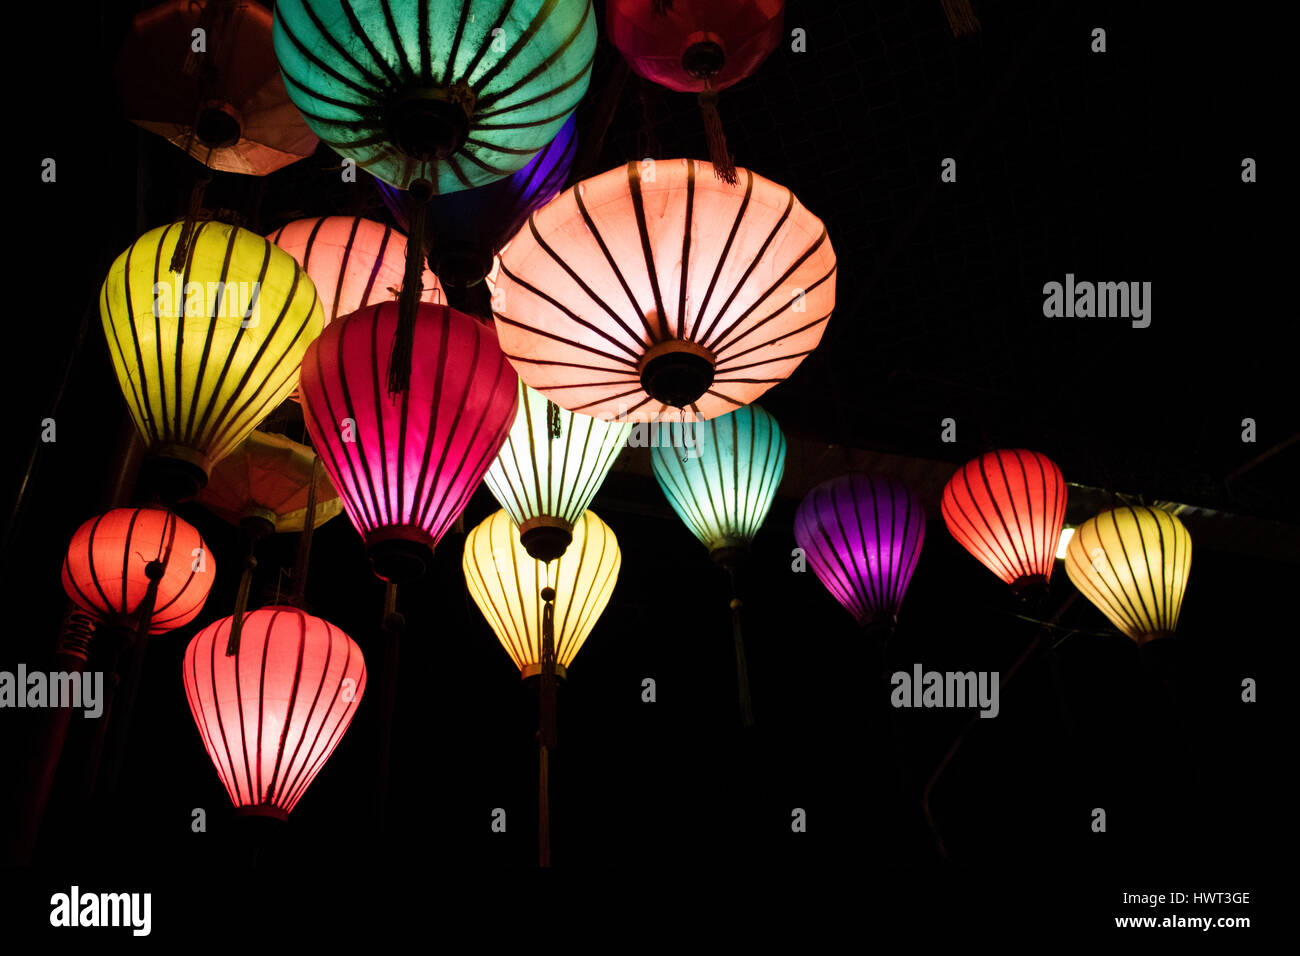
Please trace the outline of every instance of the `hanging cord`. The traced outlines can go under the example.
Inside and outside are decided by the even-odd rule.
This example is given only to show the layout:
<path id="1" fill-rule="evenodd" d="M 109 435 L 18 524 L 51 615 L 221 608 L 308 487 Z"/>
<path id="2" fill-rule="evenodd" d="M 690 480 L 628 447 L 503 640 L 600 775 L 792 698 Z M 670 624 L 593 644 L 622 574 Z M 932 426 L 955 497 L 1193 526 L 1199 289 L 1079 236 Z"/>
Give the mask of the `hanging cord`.
<path id="1" fill-rule="evenodd" d="M 549 439 L 557 439 L 561 437 L 562 433 L 562 425 L 559 407 L 552 401 L 547 399 L 547 413 L 548 433 Z"/>
<path id="2" fill-rule="evenodd" d="M 254 553 L 257 540 L 262 536 L 253 525 L 243 524 L 242 527 L 246 541 L 246 552 L 243 564 L 243 569 L 235 602 L 231 628 L 225 653 L 226 657 L 237 656 L 239 649 L 243 623 L 249 600 L 253 573 L 258 563 Z"/>
<path id="3" fill-rule="evenodd" d="M 375 802 L 375 818 L 379 832 L 383 830 L 389 783 L 392 729 L 396 698 L 400 640 L 405 624 L 405 618 L 396 610 L 397 596 L 397 584 L 388 581 L 385 591 L 383 614 L 383 634 L 385 641 L 385 654 L 381 700 L 381 717 L 379 759 L 379 770 L 376 777 Z"/>
<path id="4" fill-rule="evenodd" d="M 554 613 L 555 589 L 549 585 L 541 590 L 540 595 L 544 602 L 542 622 L 542 643 L 539 703 L 539 787 L 538 791 L 539 829 L 538 834 L 539 866 L 550 867 L 549 752 L 557 746 L 556 705 L 556 653 L 554 635 Z"/>
<path id="5" fill-rule="evenodd" d="M 170 263 L 171 273 L 183 274 L 196 230 L 197 223 L 201 216 L 206 189 L 213 177 L 211 168 L 206 165 L 213 150 L 209 147 L 208 158 L 204 163 L 205 173 L 197 178 L 192 188 L 186 213 L 181 232 Z"/>
<path id="6" fill-rule="evenodd" d="M 416 180 L 408 186 L 408 214 L 409 232 L 407 238 L 405 272 L 398 302 L 398 322 L 391 349 L 387 380 L 387 393 L 393 397 L 407 390 L 410 378 L 416 320 L 423 290 L 422 282 L 425 254 L 425 228 L 428 201 L 434 196 L 432 184 L 424 180 Z"/>
<path id="7" fill-rule="evenodd" d="M 968 734 L 980 722 L 980 716 L 977 712 L 966 724 L 940 762 L 926 784 L 921 797 L 922 810 L 940 855 L 946 860 L 949 856 L 931 812 L 930 802 L 933 791 L 939 779 L 957 753 Z M 1007 686 L 1022 666 L 1039 646 L 1045 644 L 1043 639 L 1048 627 L 1053 626 L 1073 604 L 1079 592 L 1075 591 L 1061 604 L 1048 622 L 1036 632 L 1019 657 L 1001 678 L 999 684 L 999 692 Z"/>
<path id="8" fill-rule="evenodd" d="M 734 160 L 728 148 L 720 116 L 717 108 L 718 92 L 712 88 L 709 79 L 704 79 L 705 87 L 697 96 L 704 124 L 708 145 L 710 160 L 717 178 L 731 185 L 737 184 L 737 175 Z"/>
<path id="9" fill-rule="evenodd" d="M 305 592 L 309 558 L 314 529 L 317 501 L 317 482 L 321 463 L 319 455 L 315 455 L 313 459 L 303 529 L 299 536 L 292 574 L 293 589 L 289 600 L 292 605 L 301 609 L 305 607 Z"/>
<path id="10" fill-rule="evenodd" d="M 969 0 L 941 0 L 943 8 L 948 20 L 950 27 L 955 38 L 973 34 L 980 31 L 981 25 L 976 16 Z"/>
<path id="11" fill-rule="evenodd" d="M 741 614 L 742 602 L 739 596 L 739 590 L 734 560 L 728 560 L 725 565 L 730 580 L 732 595 L 729 604 L 732 614 L 732 629 L 735 654 L 739 704 L 742 722 L 745 727 L 752 727 L 754 722 L 746 656 L 742 629 Z"/>

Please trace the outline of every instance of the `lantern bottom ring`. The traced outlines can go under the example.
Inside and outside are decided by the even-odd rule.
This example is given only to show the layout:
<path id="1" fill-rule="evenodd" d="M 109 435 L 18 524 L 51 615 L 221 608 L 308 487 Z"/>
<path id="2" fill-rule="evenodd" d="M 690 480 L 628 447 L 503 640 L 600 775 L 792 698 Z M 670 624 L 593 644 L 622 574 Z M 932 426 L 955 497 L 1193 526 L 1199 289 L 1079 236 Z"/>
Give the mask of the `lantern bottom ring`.
<path id="1" fill-rule="evenodd" d="M 242 817 L 252 817 L 272 819 L 287 822 L 289 816 L 287 812 L 281 808 L 273 805 L 262 804 L 262 805 L 241 806 L 235 808 L 235 815 Z"/>
<path id="2" fill-rule="evenodd" d="M 693 343 L 678 339 L 670 339 L 649 348 L 639 363 L 640 381 L 643 388 L 653 399 L 671 407 L 684 408 L 694 403 L 705 394 L 714 381 L 715 357 L 707 350 Z"/>
<path id="3" fill-rule="evenodd" d="M 423 576 L 433 559 L 433 548 L 426 533 L 421 529 L 408 526 L 391 526 L 375 529 L 366 534 L 365 541 L 373 572 L 381 579 L 390 583 L 399 584 L 413 581 Z"/>
<path id="4" fill-rule="evenodd" d="M 1012 582 L 1010 586 L 1015 596 L 1023 600 L 1031 600 L 1039 598 L 1047 594 L 1050 588 L 1049 581 L 1044 575 L 1038 574 L 1021 576 Z"/>
<path id="5" fill-rule="evenodd" d="M 207 484 L 212 463 L 206 456 L 179 445 L 169 444 L 160 444 L 153 447 L 143 467 L 142 484 L 155 490 L 164 502 L 172 504 L 190 499 L 199 493 Z"/>
<path id="6" fill-rule="evenodd" d="M 564 554 L 572 540 L 572 524 L 550 516 L 543 515 L 531 518 L 519 525 L 520 542 L 531 557 L 539 561 L 548 562 L 559 558 Z"/>
<path id="7" fill-rule="evenodd" d="M 711 559 L 720 567 L 730 571 L 738 567 L 741 561 L 748 551 L 744 546 L 736 545 L 724 545 L 712 549 L 709 553 Z"/>
<path id="8" fill-rule="evenodd" d="M 531 663 L 524 666 L 521 671 L 521 680 L 526 681 L 533 679 L 540 679 L 542 670 L 541 663 Z M 558 680 L 567 680 L 567 668 L 557 660 L 554 665 L 555 675 Z"/>
<path id="9" fill-rule="evenodd" d="M 392 103 L 386 111 L 386 126 L 393 141 L 404 154 L 422 162 L 448 159 L 464 145 L 469 133 L 469 116 L 464 106 L 444 91 L 431 89 L 414 91 Z M 429 198 L 417 195 L 417 201 Z"/>

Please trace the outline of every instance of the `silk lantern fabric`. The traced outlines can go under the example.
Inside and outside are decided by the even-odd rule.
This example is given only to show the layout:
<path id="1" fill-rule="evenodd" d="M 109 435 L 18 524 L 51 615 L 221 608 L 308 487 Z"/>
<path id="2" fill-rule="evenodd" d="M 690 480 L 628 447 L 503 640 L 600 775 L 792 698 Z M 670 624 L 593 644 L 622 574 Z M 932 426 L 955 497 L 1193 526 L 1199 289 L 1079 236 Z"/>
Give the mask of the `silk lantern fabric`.
<path id="1" fill-rule="evenodd" d="M 1082 594 L 1127 636 L 1140 645 L 1158 638 L 1170 636 L 1176 631 L 1191 564 L 1192 544 L 1190 533 L 1178 517 L 1159 509 L 1143 506 L 1129 506 L 1105 511 L 1080 525 L 1066 546 L 1066 574 Z"/>
<path id="2" fill-rule="evenodd" d="M 852 473 L 819 484 L 806 495 L 796 510 L 794 529 L 796 543 L 805 552 L 810 566 L 831 594 L 863 625 L 894 623 L 917 563 L 925 535 L 925 513 L 917 497 L 899 481 L 891 478 Z"/>
<path id="3" fill-rule="evenodd" d="M 613 531 L 589 509 L 574 523 L 573 540 L 562 557 L 548 564 L 531 558 L 524 549 L 509 515 L 501 509 L 470 531 L 465 541 L 463 565 L 468 591 L 524 678 L 541 672 L 543 610 L 546 604 L 539 594 L 547 585 L 555 589 L 554 632 L 556 663 L 567 670 L 608 603 L 621 565 L 621 554 Z"/>
<path id="4" fill-rule="evenodd" d="M 523 544 L 533 557 L 548 561 L 563 553 L 579 516 L 587 509 L 624 445 L 634 424 L 607 422 L 557 408 L 559 437 L 551 437 L 547 399 L 521 383 L 518 411 L 505 443 L 484 476 L 484 483 L 518 527 Z"/>
<path id="5" fill-rule="evenodd" d="M 435 196 L 428 200 L 424 224 L 430 263 L 438 274 L 449 286 L 464 287 L 480 282 L 491 272 L 496 254 L 518 230 L 531 212 L 553 199 L 563 187 L 576 152 L 576 118 L 571 115 L 551 142 L 522 168 L 507 177 L 473 189 Z M 390 212 L 403 229 L 409 229 L 408 200 L 404 192 L 379 181 L 380 193 Z"/>
<path id="6" fill-rule="evenodd" d="M 785 0 L 679 0 L 663 12 L 655 11 L 655 0 L 609 0 L 606 6 L 607 35 L 638 75 L 674 91 L 699 93 L 707 88 L 720 91 L 751 75 L 782 41 Z"/>
<path id="7" fill-rule="evenodd" d="M 237 653 L 227 657 L 226 649 L 233 618 L 226 617 L 197 633 L 186 649 L 183 664 L 184 687 L 191 711 L 205 747 L 234 806 L 242 813 L 286 819 L 336 748 L 348 728 L 366 687 L 366 667 L 360 647 L 340 629 L 293 606 L 270 606 L 245 614 Z"/>
<path id="8" fill-rule="evenodd" d="M 1018 591 L 1046 585 L 1051 576 L 1065 516 L 1067 488 L 1059 467 L 1045 456 L 1032 451 L 1017 449 L 991 452 L 967 463 L 945 485 L 940 508 L 947 528 L 956 540 L 1003 581 Z"/>
<path id="9" fill-rule="evenodd" d="M 407 237 L 390 226 L 360 217 L 328 216 L 293 221 L 266 237 L 292 256 L 312 279 L 321 301 L 326 325 L 365 306 L 395 300 L 402 284 L 405 265 Z M 438 279 L 427 268 L 423 270 L 421 301 L 435 303 L 444 301 Z"/>
<path id="10" fill-rule="evenodd" d="M 352 522 L 365 539 L 378 575 L 390 581 L 418 577 L 437 543 L 465 506 L 503 443 L 515 418 L 518 378 L 498 347 L 494 330 L 446 306 L 420 304 L 415 323 L 415 344 L 409 389 L 390 399 L 384 387 L 399 312 L 396 303 L 369 306 L 331 324 L 309 349 L 303 365 L 301 391 L 307 428 Z"/>
<path id="11" fill-rule="evenodd" d="M 714 178 L 707 163 L 682 159 L 630 163 L 572 187 L 534 214 L 502 253 L 493 306 L 503 348 L 525 382 L 564 408 L 590 415 L 669 415 L 690 420 L 713 418 L 750 403 L 789 375 L 817 345 L 834 306 L 835 256 L 823 224 L 797 201 L 792 192 L 745 169 L 734 187 Z"/>
<path id="12" fill-rule="evenodd" d="M 749 406 L 693 427 L 675 423 L 658 423 L 660 440 L 652 443 L 651 459 L 654 476 L 678 516 L 713 555 L 748 546 L 767 517 L 783 474 L 786 456 L 786 441 L 773 416 L 757 406 Z"/>
<path id="13" fill-rule="evenodd" d="M 595 18 L 589 0 L 459 0 L 435 4 L 420 0 L 282 0 L 276 6 L 274 45 L 289 92 L 311 128 L 333 149 L 387 183 L 406 190 L 416 183 L 438 194 L 482 186 L 518 170 L 553 139 L 586 91 L 596 44 Z"/>
<path id="14" fill-rule="evenodd" d="M 289 254 L 255 233 L 216 221 L 195 224 L 183 275 L 170 272 L 169 265 L 184 225 L 178 222 L 147 232 L 113 262 L 100 293 L 100 311 L 111 357 L 132 417 L 152 456 L 181 460 L 202 474 L 201 486 L 214 465 L 239 445 L 260 422 L 295 390 L 302 356 L 323 327 L 323 312 L 313 283 Z"/>
<path id="15" fill-rule="evenodd" d="M 267 7 L 251 2 L 221 2 L 197 0 L 172 0 L 137 13 L 118 57 L 117 75 L 124 110 L 129 120 L 165 139 L 216 171 L 263 176 L 313 154 L 319 142 L 291 101 L 279 72 L 272 41 L 272 14 Z M 195 50 L 197 30 L 202 30 L 203 50 Z"/>
<path id="16" fill-rule="evenodd" d="M 189 623 L 201 612 L 214 580 L 216 565 L 199 531 L 164 508 L 118 508 L 86 521 L 72 536 L 62 567 L 62 584 L 70 600 L 82 610 L 99 620 L 124 626 L 138 610 L 150 584 L 145 567 L 155 560 L 165 567 L 159 582 L 148 633 L 161 634 Z"/>
<path id="17" fill-rule="evenodd" d="M 342 512 L 342 502 L 324 470 L 314 468 L 317 457 L 313 449 L 281 435 L 254 430 L 238 448 L 215 467 L 207 485 L 197 498 L 197 502 L 232 525 L 239 526 L 245 518 L 260 518 L 269 523 L 276 532 L 299 532 L 305 529 L 308 497 L 314 476 L 316 487 L 314 528 Z"/>

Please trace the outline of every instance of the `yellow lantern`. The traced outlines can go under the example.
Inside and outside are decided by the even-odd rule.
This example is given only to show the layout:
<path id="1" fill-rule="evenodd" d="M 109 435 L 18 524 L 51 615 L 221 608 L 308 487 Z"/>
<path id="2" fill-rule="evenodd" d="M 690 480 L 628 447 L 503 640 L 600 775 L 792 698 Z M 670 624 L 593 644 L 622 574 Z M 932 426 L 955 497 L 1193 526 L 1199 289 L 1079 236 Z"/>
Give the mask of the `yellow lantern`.
<path id="1" fill-rule="evenodd" d="M 178 222 L 146 232 L 114 262 L 100 292 L 100 312 L 112 362 L 132 416 L 152 458 L 164 465 L 164 496 L 177 500 L 194 495 L 205 483 L 213 465 L 235 449 L 297 387 L 300 364 L 307 347 L 323 330 L 323 311 L 312 281 L 289 254 L 253 232 L 219 222 L 199 222 L 191 231 L 183 274 L 170 271 L 171 261 L 185 224 Z"/>
<path id="2" fill-rule="evenodd" d="M 1068 577 L 1083 594 L 1108 617 L 1113 624 L 1139 645 L 1175 633 L 1191 562 L 1192 544 L 1189 532 L 1178 518 L 1163 510 L 1142 506 L 1127 506 L 1105 511 L 1078 527 L 1066 547 L 1065 565 Z"/>
<path id="3" fill-rule="evenodd" d="M 463 568 L 470 594 L 524 678 L 540 675 L 543 650 L 543 625 L 545 606 L 542 589 L 553 588 L 555 673 L 561 677 L 585 641 L 610 599 L 621 563 L 621 553 L 612 530 L 589 509 L 574 522 L 573 539 L 563 555 L 549 563 L 532 558 L 525 549 L 507 512 L 502 508 L 468 533 L 464 550 Z"/>

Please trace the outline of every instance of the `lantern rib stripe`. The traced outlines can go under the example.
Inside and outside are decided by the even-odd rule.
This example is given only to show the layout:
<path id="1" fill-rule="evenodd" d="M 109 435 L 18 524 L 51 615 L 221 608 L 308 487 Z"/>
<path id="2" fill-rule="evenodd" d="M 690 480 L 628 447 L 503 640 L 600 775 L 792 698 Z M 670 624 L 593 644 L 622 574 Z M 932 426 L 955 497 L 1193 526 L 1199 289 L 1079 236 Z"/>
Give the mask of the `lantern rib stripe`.
<path id="1" fill-rule="evenodd" d="M 1009 572 L 1014 575 L 1017 569 L 1012 531 L 997 505 L 987 469 L 987 462 L 982 458 L 976 468 L 982 495 L 974 496 L 981 514 L 990 526 L 997 523 L 993 533 L 1003 552 Z M 1005 474 L 1002 481 L 1005 487 Z M 1000 456 L 998 462 L 1000 468 Z"/>
<path id="2" fill-rule="evenodd" d="M 726 330 L 715 338 L 714 331 L 719 322 L 741 291 L 745 288 L 770 246 L 789 218 L 795 202 L 793 194 L 787 191 L 786 205 L 781 215 L 768 233 L 758 250 L 752 255 L 747 266 L 721 307 L 716 311 L 710 324 L 704 332 L 704 342 L 722 342 L 734 329 L 757 305 L 761 298 L 757 300 Z M 799 261 L 804 261 L 812 252 L 806 251 Z M 786 277 L 794 271 L 793 267 L 785 273 Z"/>
<path id="3" fill-rule="evenodd" d="M 681 339 L 686 324 L 687 290 L 690 268 L 691 230 L 693 222 L 693 212 L 695 192 L 695 166 L 688 164 L 685 210 L 683 220 L 683 232 L 681 254 L 681 264 L 675 336 Z M 665 328 L 667 324 L 665 316 L 664 320 Z"/>
<path id="4" fill-rule="evenodd" d="M 575 185 L 570 191 L 582 219 L 589 233 L 593 238 L 627 298 L 633 311 L 641 321 L 648 340 L 654 341 L 654 332 L 615 258 L 610 251 L 585 204 L 581 190 Z M 536 216 L 535 212 L 529 219 L 531 232 L 536 241 L 573 278 L 592 301 L 602 307 L 628 334 L 634 342 L 641 342 L 639 338 L 612 307 L 607 304 L 584 282 L 577 278 L 577 272 L 545 242 L 535 224 Z M 646 245 L 644 229 L 644 214 L 639 205 L 639 175 L 636 171 L 634 163 L 628 162 L 627 171 L 631 200 L 636 208 L 637 223 L 642 239 L 643 256 L 649 260 L 647 266 L 653 273 L 652 256 Z M 655 300 L 661 317 L 662 309 L 657 284 L 651 275 Z M 632 195 L 632 184 L 635 180 L 638 184 L 637 192 Z"/>
<path id="5" fill-rule="evenodd" d="M 196 414 L 202 393 L 203 379 L 222 308 L 222 301 L 233 255 L 236 233 L 232 230 L 227 237 L 225 254 L 217 281 L 215 301 L 210 303 L 211 315 L 207 316 L 207 329 L 196 372 L 194 386 L 185 425 L 181 425 L 182 410 L 178 402 L 176 428 L 178 434 L 193 433 Z M 182 360 L 184 355 L 181 338 L 185 324 L 183 320 L 178 323 L 178 338 L 176 360 L 176 388 L 178 396 L 185 394 L 183 365 Z M 244 323 L 241 322 L 241 329 L 236 333 L 235 346 L 227 356 L 227 369 L 243 331 Z M 260 276 L 264 278 L 268 256 L 264 255 Z M 201 223 L 196 228 L 196 240 L 207 223 Z M 219 379 L 212 395 L 217 395 L 221 383 Z M 205 408 L 204 425 L 208 416 Z M 265 251 L 269 253 L 269 243 Z"/>
<path id="6" fill-rule="evenodd" d="M 485 93 L 482 98 L 485 107 L 489 107 L 549 72 L 557 61 L 561 59 L 581 36 L 592 14 L 592 9 L 589 3 L 585 8 L 583 16 L 570 33 L 550 54 L 529 72 L 502 89 Z M 477 87 L 485 87 L 505 65 L 517 55 L 537 32 L 541 24 L 554 11 L 557 0 L 546 0 L 545 6 L 536 16 L 522 39 L 511 48 L 506 57 L 498 61 L 492 70 L 478 81 Z M 594 47 L 583 66 L 571 77 L 561 84 L 551 87 L 544 93 L 533 97 L 532 102 L 554 98 L 579 79 L 586 76 L 594 61 Z"/>
<path id="7" fill-rule="evenodd" d="M 695 312 L 695 320 L 688 340 L 697 342 L 700 323 L 706 314 L 714 292 L 750 204 L 754 183 L 754 177 L 751 171 L 745 169 L 746 181 L 745 190 L 720 253 L 707 289 Z M 693 173 L 694 163 L 688 164 Z"/>
<path id="8" fill-rule="evenodd" d="M 533 329 L 536 334 L 635 368 L 635 351 L 604 330 L 584 319 L 554 298 L 515 275 L 502 263 L 501 272 L 522 287 L 550 304 L 578 325 L 594 333 L 631 357 L 626 359 L 542 329 Z M 612 308 L 598 298 L 595 294 L 570 267 L 537 234 L 531 218 L 529 222 L 540 247 L 566 272 L 594 303 L 601 306 L 614 321 L 636 341 L 636 336 Z M 497 311 L 496 319 L 523 328 L 533 328 L 529 324 L 516 321 Z M 542 361 L 535 364 L 555 365 L 550 361 Z M 630 297 L 632 292 L 623 283 Z M 617 272 L 611 261 L 611 267 Z"/>
<path id="9" fill-rule="evenodd" d="M 518 41 L 512 44 L 503 56 L 474 83 L 474 89 L 486 89 L 504 68 L 512 63 L 520 52 L 538 32 L 540 27 L 554 9 L 557 0 L 545 0 L 543 7 L 539 9 L 520 36 Z M 588 14 L 584 14 L 573 34 L 552 52 L 550 56 L 535 66 L 532 71 L 517 79 L 498 93 L 485 95 L 485 99 L 491 97 L 497 99 L 505 97 L 534 79 L 564 53 L 574 37 L 580 34 Z M 514 6 L 514 0 L 508 0 L 507 4 L 502 7 L 493 28 L 502 28 Z M 477 67 L 487 49 L 488 45 L 480 45 L 470 67 L 463 76 L 467 79 Z"/>
<path id="10" fill-rule="evenodd" d="M 444 322 L 440 328 L 439 360 L 429 424 L 430 432 L 433 437 L 426 445 L 420 473 L 419 487 L 425 498 L 426 504 L 419 516 L 419 524 L 424 524 L 434 503 L 434 495 L 440 495 L 438 503 L 441 504 L 448 490 L 452 489 L 464 463 L 463 459 L 457 464 L 457 468 L 446 488 L 440 490 L 434 477 L 427 491 L 423 488 L 432 449 L 436 442 L 438 412 L 441 408 L 443 390 L 449 353 L 450 323 Z M 462 392 L 454 415 L 448 417 L 448 435 L 442 444 L 442 451 L 433 475 L 438 476 L 443 474 L 453 443 L 455 423 L 459 423 L 464 414 L 468 393 Z M 479 338 L 475 335 L 472 359 L 467 363 L 470 368 L 476 367 L 479 359 Z M 471 445 L 482 424 L 481 417 L 471 432 Z M 444 315 L 449 307 L 443 305 Z"/>
<path id="11" fill-rule="evenodd" d="M 819 238 L 790 265 L 785 272 L 752 302 L 715 341 L 715 349 L 720 351 L 744 339 L 782 313 L 790 309 L 794 301 L 792 296 L 772 314 L 746 327 L 744 323 L 755 310 L 778 290 L 828 239 L 824 226 Z M 786 220 L 793 206 L 794 196 L 789 193 L 789 204 L 780 222 L 759 253 L 760 257 Z M 742 281 L 742 285 L 747 282 L 759 260 L 755 258 Z M 738 330 L 743 328 L 742 332 L 728 343 L 727 339 Z M 825 281 L 832 272 L 827 272 L 818 282 Z M 737 295 L 742 286 L 738 285 L 732 296 Z"/>
<path id="12" fill-rule="evenodd" d="M 785 331 L 770 339 L 733 354 L 731 360 L 735 359 L 803 332 L 827 321 L 831 315 L 831 311 L 796 329 Z M 720 368 L 724 363 L 723 355 L 751 333 L 790 309 L 793 304 L 794 299 L 783 305 L 771 314 L 755 323 L 741 335 L 716 351 Z M 806 288 L 805 292 L 811 291 L 836 273 L 833 268 L 828 274 Z M 784 355 L 759 364 L 767 364 L 771 362 L 788 360 L 794 355 Z M 808 355 L 814 350 L 810 349 L 798 355 Z"/>
<path id="13" fill-rule="evenodd" d="M 1146 612 L 1144 599 L 1135 573 L 1134 556 L 1129 555 L 1129 550 L 1118 524 L 1118 516 L 1113 511 L 1110 516 L 1111 524 L 1114 530 L 1117 545 L 1123 560 L 1120 567 L 1124 572 L 1131 587 L 1120 591 L 1127 605 L 1130 618 L 1139 629 L 1149 624 L 1149 616 Z M 1146 551 L 1142 548 L 1142 560 L 1145 564 Z M 1130 514 L 1136 515 L 1135 509 L 1127 509 Z M 1141 532 L 1139 527 L 1139 538 Z"/>
<path id="14" fill-rule="evenodd" d="M 323 715 L 313 738 L 301 760 L 302 746 L 310 730 L 328 675 L 334 648 L 332 628 L 327 625 L 326 634 L 328 638 L 325 658 L 309 708 L 293 751 L 287 764 L 282 764 L 299 699 L 299 688 L 301 684 L 306 646 L 306 618 L 298 617 L 299 638 L 297 659 L 288 708 L 277 747 L 276 766 L 266 796 L 267 802 L 277 805 L 292 804 L 286 797 L 291 796 L 297 781 L 309 762 L 328 715 Z M 273 631 L 273 625 L 268 631 L 268 645 Z"/>
<path id="15" fill-rule="evenodd" d="M 293 30 L 286 18 L 279 16 L 277 11 L 277 27 L 293 44 L 303 59 L 338 83 L 354 91 L 363 99 L 372 96 L 377 90 L 377 86 L 367 87 L 356 82 L 331 66 L 313 52 Z M 373 75 L 354 58 L 335 36 L 327 31 L 309 3 L 303 2 L 298 6 L 312 21 L 321 40 L 325 41 L 342 60 L 367 79 L 373 79 Z M 282 73 L 286 83 L 295 87 L 314 100 L 360 111 L 358 102 L 343 100 L 328 96 L 304 84 L 285 67 L 281 56 Z M 370 42 L 364 30 L 356 30 L 354 34 L 368 46 Z M 341 4 L 345 12 L 350 12 L 350 4 Z M 376 55 L 376 63 L 385 63 L 383 59 Z M 300 103 L 296 103 L 300 110 L 306 114 Z"/>
<path id="16" fill-rule="evenodd" d="M 416 33 L 418 40 L 420 62 L 419 67 L 419 74 L 423 77 L 432 77 L 432 72 L 429 28 L 429 4 L 422 3 L 417 5 L 417 29 Z M 455 43 L 459 42 L 466 12 L 466 5 L 462 2 L 461 9 L 461 17 L 455 35 Z M 448 58 L 448 70 L 454 65 L 454 58 Z"/>
<path id="17" fill-rule="evenodd" d="M 260 802 L 273 804 L 277 802 L 277 792 L 283 783 L 281 773 L 288 735 L 298 703 L 298 693 L 302 675 L 306 633 L 304 618 L 298 617 L 298 636 L 296 658 L 291 687 L 287 703 L 287 708 L 275 748 L 275 760 L 270 779 L 258 795 Z M 275 610 L 263 644 L 264 657 L 270 653 L 276 623 L 281 613 Z M 264 720 L 263 714 L 259 714 L 259 786 L 261 782 L 261 767 L 263 760 L 263 751 L 260 745 L 261 726 Z M 259 694 L 259 701 L 264 700 L 264 694 Z M 305 726 L 310 724 L 310 713 Z M 290 767 L 294 758 L 290 757 Z"/>
<path id="18" fill-rule="evenodd" d="M 223 710 L 216 681 L 217 667 L 218 640 L 209 641 L 209 651 L 210 657 L 209 672 L 213 705 L 213 711 L 217 718 L 218 728 L 226 756 L 229 775 L 221 774 L 236 804 L 243 799 L 243 793 L 239 787 L 239 773 L 230 750 L 229 739 L 224 726 Z M 236 667 L 236 712 L 239 717 L 241 743 L 243 740 L 243 713 L 238 694 L 238 671 Z M 231 621 L 228 619 L 220 623 L 225 624 L 225 637 L 229 637 Z M 218 625 L 217 636 L 222 636 L 222 631 Z M 247 766 L 245 750 L 245 767 Z"/>
<path id="19" fill-rule="evenodd" d="M 460 11 L 450 50 L 446 58 L 447 72 L 436 79 L 445 84 L 450 77 L 449 73 L 453 70 L 458 57 L 461 45 L 466 29 L 466 24 L 470 6 L 469 0 L 462 0 Z M 428 50 L 429 45 L 427 11 L 427 6 L 421 3 L 420 10 L 423 17 L 420 26 L 420 40 L 423 52 Z M 422 65 L 422 69 L 425 75 L 432 77 L 433 73 L 431 58 L 425 53 Z"/>

